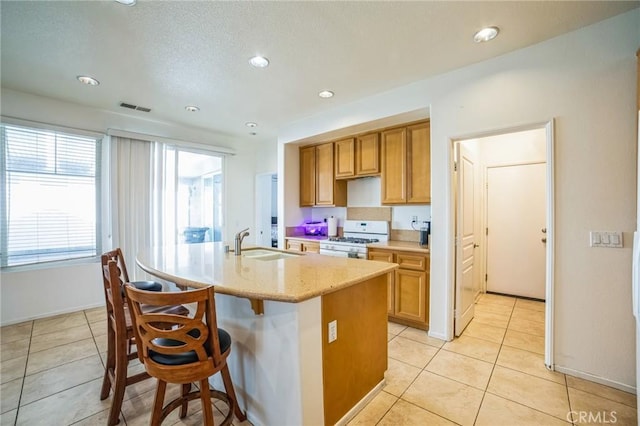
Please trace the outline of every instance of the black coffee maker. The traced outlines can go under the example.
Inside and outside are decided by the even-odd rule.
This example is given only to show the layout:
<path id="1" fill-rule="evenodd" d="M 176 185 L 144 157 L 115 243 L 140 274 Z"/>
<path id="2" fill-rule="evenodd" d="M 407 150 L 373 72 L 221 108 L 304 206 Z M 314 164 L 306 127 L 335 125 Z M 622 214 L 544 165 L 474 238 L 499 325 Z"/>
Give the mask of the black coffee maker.
<path id="1" fill-rule="evenodd" d="M 424 221 L 420 229 L 419 234 L 419 242 L 421 246 L 428 246 L 429 244 L 430 237 L 431 223 L 430 221 Z"/>

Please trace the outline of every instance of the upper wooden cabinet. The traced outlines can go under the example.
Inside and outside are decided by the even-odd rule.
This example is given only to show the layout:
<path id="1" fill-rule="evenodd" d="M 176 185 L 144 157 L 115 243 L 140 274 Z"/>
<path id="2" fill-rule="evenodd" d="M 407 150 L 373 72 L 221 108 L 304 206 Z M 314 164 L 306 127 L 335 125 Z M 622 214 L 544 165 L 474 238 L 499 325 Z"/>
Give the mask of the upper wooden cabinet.
<path id="1" fill-rule="evenodd" d="M 346 186 L 346 181 L 336 181 L 334 175 L 334 143 L 326 143 L 309 147 L 304 147 L 300 149 L 300 206 L 346 206 L 347 197 Z"/>
<path id="2" fill-rule="evenodd" d="M 430 191 L 430 126 L 428 122 L 389 130 L 382 132 L 381 145 L 381 198 L 383 204 L 425 204 L 431 202 Z"/>
<path id="3" fill-rule="evenodd" d="M 316 170 L 316 149 L 314 145 L 310 147 L 304 147 L 300 149 L 300 207 L 309 206 L 315 206 Z"/>
<path id="4" fill-rule="evenodd" d="M 378 175 L 380 172 L 379 137 L 379 133 L 370 133 L 372 134 L 363 135 L 356 138 L 355 151 L 355 172 L 356 176 L 365 176 Z"/>
<path id="5" fill-rule="evenodd" d="M 377 132 L 359 136 L 355 138 L 349 138 L 335 142 L 335 177 L 338 179 L 346 179 L 376 175 L 380 174 L 379 135 Z"/>
<path id="6" fill-rule="evenodd" d="M 349 178 L 355 176 L 355 138 L 350 138 L 335 142 L 335 176 L 337 179 L 342 178 Z"/>

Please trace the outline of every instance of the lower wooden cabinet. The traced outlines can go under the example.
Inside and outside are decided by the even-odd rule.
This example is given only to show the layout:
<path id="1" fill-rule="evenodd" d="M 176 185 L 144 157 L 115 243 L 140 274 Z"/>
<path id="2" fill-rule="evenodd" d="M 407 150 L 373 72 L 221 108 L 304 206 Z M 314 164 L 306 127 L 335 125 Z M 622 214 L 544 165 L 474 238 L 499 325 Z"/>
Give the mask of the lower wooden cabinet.
<path id="1" fill-rule="evenodd" d="M 429 321 L 429 255 L 419 253 L 375 248 L 368 251 L 368 259 L 393 263 L 398 263 L 400 267 L 388 278 L 388 298 L 387 303 L 389 320 L 422 329 L 428 329 Z"/>
<path id="2" fill-rule="evenodd" d="M 288 238 L 284 240 L 286 244 L 285 246 L 287 250 L 290 250 L 302 252 L 319 253 L 320 249 L 320 245 L 319 242 L 302 239 L 292 239 Z"/>

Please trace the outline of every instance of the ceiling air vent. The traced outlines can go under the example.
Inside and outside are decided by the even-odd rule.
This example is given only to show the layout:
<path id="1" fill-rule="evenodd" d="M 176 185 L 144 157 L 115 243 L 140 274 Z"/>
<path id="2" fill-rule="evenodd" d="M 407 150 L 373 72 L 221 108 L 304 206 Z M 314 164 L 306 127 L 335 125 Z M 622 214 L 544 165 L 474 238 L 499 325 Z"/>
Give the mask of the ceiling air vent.
<path id="1" fill-rule="evenodd" d="M 139 106 L 123 102 L 122 101 L 119 105 L 124 108 L 126 108 L 149 113 L 151 110 L 150 108 Z"/>

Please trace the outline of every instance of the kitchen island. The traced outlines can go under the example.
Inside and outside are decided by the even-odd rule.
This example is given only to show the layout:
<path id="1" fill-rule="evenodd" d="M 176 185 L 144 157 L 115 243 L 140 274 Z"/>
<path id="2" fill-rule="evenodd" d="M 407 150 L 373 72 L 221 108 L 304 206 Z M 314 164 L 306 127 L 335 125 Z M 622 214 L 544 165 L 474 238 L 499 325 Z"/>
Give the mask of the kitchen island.
<path id="1" fill-rule="evenodd" d="M 218 324 L 232 335 L 233 343 L 229 364 L 241 407 L 253 425 L 333 425 L 347 419 L 382 387 L 387 364 L 387 274 L 392 273 L 398 265 L 380 262 L 306 254 L 300 254 L 264 249 L 244 250 L 240 257 L 226 251 L 221 243 L 201 243 L 149 248 L 138 254 L 137 263 L 146 272 L 184 287 L 215 286 Z M 335 340 L 330 342 L 329 324 L 335 322 L 337 331 Z M 216 376 L 211 380 L 216 388 L 221 388 L 221 380 Z"/>

